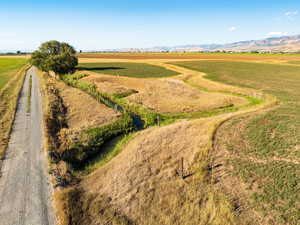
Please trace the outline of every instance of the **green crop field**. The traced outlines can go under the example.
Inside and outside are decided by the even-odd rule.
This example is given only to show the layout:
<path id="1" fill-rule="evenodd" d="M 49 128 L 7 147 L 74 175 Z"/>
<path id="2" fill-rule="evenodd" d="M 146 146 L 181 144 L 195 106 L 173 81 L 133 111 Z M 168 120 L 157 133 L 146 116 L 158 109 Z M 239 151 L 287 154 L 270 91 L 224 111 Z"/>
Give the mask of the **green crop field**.
<path id="1" fill-rule="evenodd" d="M 2 89 L 4 85 L 8 82 L 11 77 L 20 67 L 26 63 L 26 59 L 20 58 L 0 58 L 0 89 Z"/>
<path id="2" fill-rule="evenodd" d="M 293 61 L 288 61 L 289 65 L 290 64 L 300 65 L 300 61 L 299 60 L 295 60 Z"/>
<path id="3" fill-rule="evenodd" d="M 274 95 L 281 101 L 280 105 L 267 112 L 235 119 L 228 122 L 221 127 L 218 139 L 220 140 L 221 146 L 225 146 L 229 153 L 226 168 L 230 171 L 231 175 L 238 175 L 246 187 L 247 198 L 250 204 L 251 208 L 260 213 L 261 217 L 266 219 L 268 224 L 300 224 L 299 204 L 300 190 L 300 93 L 300 67 L 294 66 L 245 62 L 219 61 L 203 61 L 199 62 L 177 62 L 173 64 L 182 66 L 207 73 L 207 78 L 235 85 L 259 89 Z"/>
<path id="4" fill-rule="evenodd" d="M 78 69 L 92 71 L 97 73 L 113 75 L 140 78 L 148 78 L 155 77 L 153 78 L 164 77 L 173 76 L 179 74 L 175 72 L 161 67 L 148 64 L 140 63 L 83 63 L 79 64 Z"/>
<path id="5" fill-rule="evenodd" d="M 18 93 L 22 85 L 25 72 L 25 68 L 19 72 L 22 66 L 25 65 L 27 60 L 24 58 L 0 58 L 0 126 L 1 130 L 0 135 L 0 160 L 4 155 L 4 151 L 6 147 L 8 138 L 9 132 L 10 131 L 14 113 L 16 106 L 18 97 Z M 12 82 L 6 85 L 11 78 Z"/>

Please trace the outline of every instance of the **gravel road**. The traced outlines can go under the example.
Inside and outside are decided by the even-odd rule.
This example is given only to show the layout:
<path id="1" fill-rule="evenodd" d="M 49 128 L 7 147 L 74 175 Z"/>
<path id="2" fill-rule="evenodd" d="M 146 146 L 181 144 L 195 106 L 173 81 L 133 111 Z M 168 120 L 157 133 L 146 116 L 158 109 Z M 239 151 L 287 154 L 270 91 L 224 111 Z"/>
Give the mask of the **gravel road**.
<path id="1" fill-rule="evenodd" d="M 42 149 L 43 138 L 42 121 L 42 110 L 41 97 L 38 79 L 36 73 L 36 69 L 32 67 L 27 73 L 19 101 L 10 141 L 8 146 L 6 158 L 3 163 L 2 172 L 0 179 L 0 225 L 55 225 L 50 196 L 51 190 L 46 169 L 46 155 Z M 30 76 L 32 76 L 31 112 L 27 112 L 29 85 Z"/>

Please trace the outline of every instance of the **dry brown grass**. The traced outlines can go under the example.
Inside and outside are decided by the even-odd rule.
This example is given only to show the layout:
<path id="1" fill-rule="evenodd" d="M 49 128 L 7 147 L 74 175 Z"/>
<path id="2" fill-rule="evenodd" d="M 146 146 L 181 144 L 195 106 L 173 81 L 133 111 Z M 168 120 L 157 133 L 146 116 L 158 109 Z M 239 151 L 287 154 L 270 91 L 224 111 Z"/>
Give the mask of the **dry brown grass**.
<path id="1" fill-rule="evenodd" d="M 77 189 L 82 190 L 85 196 L 93 196 L 93 206 L 98 202 L 102 202 L 105 195 L 110 200 L 106 210 L 113 210 L 121 213 L 124 217 L 128 218 L 136 224 L 217 224 L 234 224 L 235 219 L 229 201 L 224 196 L 213 191 L 206 182 L 207 177 L 208 151 L 211 135 L 216 122 L 215 118 L 209 119 L 201 119 L 193 121 L 183 121 L 164 127 L 155 127 L 141 132 L 124 148 L 122 152 L 107 165 L 99 169 L 85 179 Z M 180 175 L 180 161 L 182 157 L 184 160 L 184 176 L 190 176 L 183 180 Z M 102 218 L 99 211 L 94 216 L 91 224 L 99 224 L 99 219 Z M 222 218 L 227 222 L 219 219 Z M 100 210 L 96 208 L 93 210 Z"/>
<path id="2" fill-rule="evenodd" d="M 213 93 L 199 90 L 188 85 L 182 81 L 175 78 L 149 79 L 135 78 L 111 76 L 109 75 L 96 74 L 92 72 L 84 72 L 90 76 L 83 78 L 84 81 L 95 83 L 100 92 L 115 94 L 125 93 L 131 90 L 137 91 L 138 93 L 130 95 L 127 99 L 133 103 L 139 104 L 145 107 L 159 112 L 166 113 L 194 112 L 199 111 L 205 111 L 227 106 L 232 104 L 238 106 L 248 103 L 245 99 L 239 97 L 227 95 L 219 93 Z M 166 64 L 160 64 L 163 66 Z"/>
<path id="3" fill-rule="evenodd" d="M 26 65 L 16 72 L 10 80 L 0 92 L 1 105 L 0 106 L 0 131 L 1 129 L 0 136 L 0 160 L 4 157 L 5 153 L 5 150 L 7 146 L 12 126 L 12 123 L 14 119 L 17 103 L 20 91 L 23 84 L 24 76 L 25 78 L 26 71 L 29 67 L 30 66 Z"/>
<path id="4" fill-rule="evenodd" d="M 171 81 L 193 90 L 181 81 L 216 92 L 224 91 L 259 97 L 265 100 L 262 104 L 251 108 L 246 108 L 237 112 L 208 118 L 189 121 L 185 120 L 163 127 L 155 127 L 139 132 L 132 141 L 128 143 L 120 153 L 106 165 L 95 170 L 95 172 L 86 177 L 82 177 L 82 182 L 75 187 L 58 192 L 56 197 L 59 202 L 59 207 L 62 224 L 94 225 L 99 224 L 112 224 L 116 225 L 133 224 L 146 225 L 161 224 L 170 225 L 176 224 L 180 225 L 209 224 L 214 225 L 241 224 L 236 215 L 234 199 L 227 198 L 222 190 L 216 189 L 211 183 L 209 167 L 211 161 L 210 152 L 217 127 L 225 121 L 237 115 L 252 112 L 269 106 L 276 103 L 276 99 L 271 96 L 249 89 L 238 88 L 207 80 L 202 76 L 205 74 L 175 66 L 167 65 L 157 61 L 151 63 L 158 64 L 183 73 Z M 143 79 L 125 78 L 96 74 L 83 79 L 98 83 L 112 83 L 118 87 L 123 86 L 127 88 L 138 90 L 139 94 L 148 87 Z M 180 161 L 184 158 L 184 171 L 185 179 L 181 178 Z M 160 82 L 170 79 L 146 79 L 147 82 Z"/>
<path id="5" fill-rule="evenodd" d="M 69 130 L 70 129 L 82 130 L 85 129 L 100 126 L 106 123 L 114 121 L 121 114 L 108 107 L 103 104 L 101 104 L 89 95 L 78 89 L 68 86 L 62 82 L 56 82 L 56 88 L 58 89 L 60 97 L 63 99 L 64 105 L 67 109 L 66 118 Z"/>

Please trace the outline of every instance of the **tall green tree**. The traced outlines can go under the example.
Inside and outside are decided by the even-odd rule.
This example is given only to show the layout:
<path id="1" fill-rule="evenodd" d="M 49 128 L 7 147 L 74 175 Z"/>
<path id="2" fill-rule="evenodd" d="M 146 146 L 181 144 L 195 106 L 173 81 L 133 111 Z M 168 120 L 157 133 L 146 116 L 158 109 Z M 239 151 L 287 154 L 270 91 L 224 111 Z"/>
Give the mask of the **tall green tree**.
<path id="1" fill-rule="evenodd" d="M 37 51 L 33 52 L 30 60 L 31 64 L 37 67 L 41 70 L 46 72 L 53 71 L 57 74 L 63 74 L 70 73 L 74 72 L 76 67 L 78 64 L 78 60 L 76 56 L 75 57 L 76 52 L 74 48 L 69 44 L 64 42 L 60 42 L 53 40 L 54 41 L 49 41 L 42 44 Z"/>

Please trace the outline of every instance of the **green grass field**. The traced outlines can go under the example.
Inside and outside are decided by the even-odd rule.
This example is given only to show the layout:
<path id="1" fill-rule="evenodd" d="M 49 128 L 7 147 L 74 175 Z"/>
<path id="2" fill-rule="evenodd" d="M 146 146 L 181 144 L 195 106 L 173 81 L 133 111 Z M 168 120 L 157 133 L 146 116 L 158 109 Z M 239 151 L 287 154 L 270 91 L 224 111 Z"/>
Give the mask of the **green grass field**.
<path id="1" fill-rule="evenodd" d="M 262 218 L 266 218 L 265 224 L 300 224 L 300 215 L 299 211 L 300 197 L 300 107 L 300 67 L 283 65 L 243 62 L 219 61 L 201 61 L 196 62 L 179 62 L 174 64 L 207 73 L 207 78 L 218 81 L 244 87 L 252 87 L 274 95 L 282 102 L 279 106 L 272 110 L 264 113 L 248 116 L 231 120 L 221 127 L 219 139 L 223 147 L 225 145 L 230 154 L 227 161 L 227 168 L 231 175 L 238 175 L 245 186 L 241 185 L 241 187 L 246 187 L 247 198 L 252 208 L 260 214 Z M 248 206 L 248 203 L 243 203 Z"/>
<path id="2" fill-rule="evenodd" d="M 299 60 L 295 60 L 293 61 L 288 61 L 289 65 L 290 64 L 300 65 L 300 61 Z"/>
<path id="3" fill-rule="evenodd" d="M 161 67 L 148 64 L 140 63 L 82 63 L 77 67 L 81 70 L 85 70 L 92 71 L 97 73 L 113 75 L 140 78 L 151 78 L 165 77 L 177 75 L 178 73 L 175 72 Z"/>
<path id="4" fill-rule="evenodd" d="M 20 71 L 21 67 L 26 64 L 27 59 L 17 58 L 0 58 L 0 131 L 1 129 L 0 136 L 0 161 L 4 156 L 4 152 L 6 148 L 11 127 L 14 116 L 14 112 L 16 107 L 18 96 L 19 91 L 22 85 L 26 67 Z M 11 81 L 8 85 L 8 83 L 11 79 Z"/>
<path id="5" fill-rule="evenodd" d="M 2 89 L 9 80 L 14 73 L 23 65 L 25 64 L 27 60 L 22 58 L 0 58 L 0 90 Z"/>

